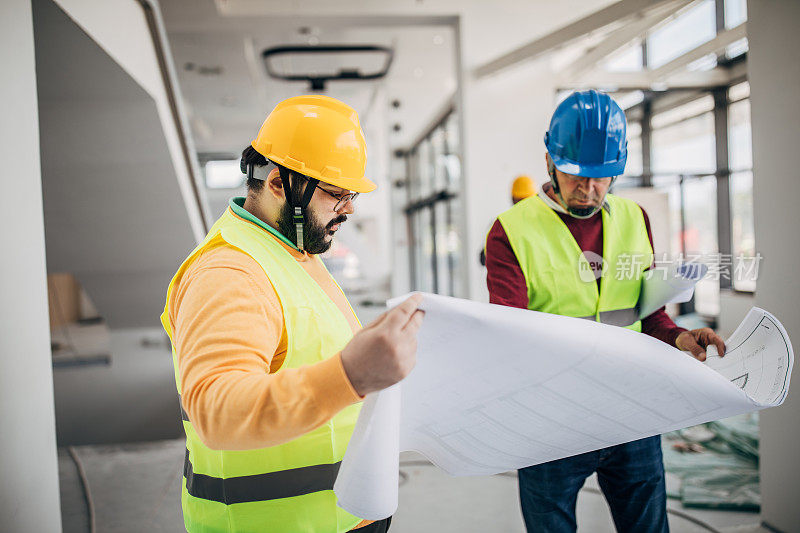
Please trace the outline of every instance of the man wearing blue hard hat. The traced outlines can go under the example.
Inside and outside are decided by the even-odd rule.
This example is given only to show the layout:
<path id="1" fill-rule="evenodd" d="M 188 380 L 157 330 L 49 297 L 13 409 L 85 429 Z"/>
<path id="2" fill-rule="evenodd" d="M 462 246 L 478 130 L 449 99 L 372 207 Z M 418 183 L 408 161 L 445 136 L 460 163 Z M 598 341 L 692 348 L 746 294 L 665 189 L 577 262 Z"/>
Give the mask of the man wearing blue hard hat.
<path id="1" fill-rule="evenodd" d="M 715 344 L 720 354 L 725 354 L 724 342 L 709 327 L 688 331 L 675 325 L 662 308 L 640 321 L 636 311 L 643 272 L 651 266 L 654 251 L 648 216 L 635 202 L 607 193 L 617 176 L 623 174 L 627 156 L 626 119 L 622 108 L 608 95 L 592 90 L 572 93 L 555 110 L 545 137 L 545 162 L 550 179 L 533 195 L 498 216 L 487 238 L 487 282 L 492 303 L 593 320 L 631 329 L 654 337 L 705 361 L 707 345 Z M 523 515 L 528 531 L 561 532 L 577 530 L 575 511 L 578 493 L 588 477 L 596 472 L 618 532 L 667 532 L 666 498 L 660 436 L 655 436 L 519 470 L 519 489 Z"/>

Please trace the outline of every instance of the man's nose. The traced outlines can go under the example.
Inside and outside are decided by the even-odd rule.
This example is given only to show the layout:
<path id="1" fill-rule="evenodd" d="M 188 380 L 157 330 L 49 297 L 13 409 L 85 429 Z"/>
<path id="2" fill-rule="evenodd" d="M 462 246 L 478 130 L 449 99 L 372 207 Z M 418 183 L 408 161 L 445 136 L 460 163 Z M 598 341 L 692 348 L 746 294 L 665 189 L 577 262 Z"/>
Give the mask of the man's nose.
<path id="1" fill-rule="evenodd" d="M 354 203 L 351 198 L 342 204 L 336 212 L 339 214 L 344 214 L 349 215 L 354 213 Z"/>

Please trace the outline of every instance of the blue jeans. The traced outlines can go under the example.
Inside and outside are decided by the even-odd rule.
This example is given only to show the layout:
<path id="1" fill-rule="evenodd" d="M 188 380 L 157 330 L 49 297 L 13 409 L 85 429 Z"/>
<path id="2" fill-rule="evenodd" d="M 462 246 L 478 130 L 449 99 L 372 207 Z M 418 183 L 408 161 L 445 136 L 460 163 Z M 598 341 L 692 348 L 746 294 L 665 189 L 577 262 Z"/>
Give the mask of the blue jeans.
<path id="1" fill-rule="evenodd" d="M 577 496 L 587 477 L 596 471 L 601 489 L 609 505 L 616 529 L 620 532 L 669 532 L 666 514 L 666 495 L 660 436 L 655 436 L 518 470 L 520 498 L 523 516 L 528 532 L 549 532 L 558 533 L 576 531 L 576 506 Z"/>

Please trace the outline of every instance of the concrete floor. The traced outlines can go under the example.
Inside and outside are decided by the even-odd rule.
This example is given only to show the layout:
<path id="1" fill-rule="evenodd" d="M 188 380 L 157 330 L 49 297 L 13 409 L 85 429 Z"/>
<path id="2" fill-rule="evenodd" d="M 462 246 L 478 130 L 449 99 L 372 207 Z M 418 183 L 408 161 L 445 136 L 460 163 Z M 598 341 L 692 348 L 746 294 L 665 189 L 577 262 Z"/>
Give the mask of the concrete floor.
<path id="1" fill-rule="evenodd" d="M 57 435 L 58 446 L 122 443 L 161 440 L 183 436 L 171 354 L 164 331 L 156 327 L 116 330 L 112 330 L 108 336 L 110 364 L 84 364 L 73 366 L 62 366 L 68 358 L 62 358 L 53 373 Z M 72 334 L 73 339 L 90 335 L 89 328 L 76 327 Z"/>
<path id="2" fill-rule="evenodd" d="M 79 446 L 74 448 L 86 474 L 95 510 L 97 531 L 106 533 L 181 532 L 183 528 L 179 497 L 184 448 L 182 438 L 155 442 L 117 445 Z M 480 477 L 453 478 L 431 465 L 420 465 L 426 460 L 413 452 L 405 452 L 401 458 L 401 471 L 405 480 L 401 485 L 399 508 L 393 520 L 391 533 L 414 533 L 430 531 L 462 533 L 496 531 L 507 533 L 525 532 L 518 505 L 516 478 L 514 474 Z M 76 467 L 66 449 L 62 448 L 59 453 L 63 533 L 83 533 L 88 531 L 87 509 Z M 578 501 L 579 532 L 610 533 L 614 531 L 608 509 L 602 497 L 594 492 L 597 488 L 596 479 L 590 478 Z M 761 532 L 759 514 L 726 511 L 684 510 L 678 502 L 670 501 L 670 507 L 706 523 L 718 532 Z M 671 531 L 681 533 L 693 533 L 710 530 L 677 515 L 669 514 Z"/>

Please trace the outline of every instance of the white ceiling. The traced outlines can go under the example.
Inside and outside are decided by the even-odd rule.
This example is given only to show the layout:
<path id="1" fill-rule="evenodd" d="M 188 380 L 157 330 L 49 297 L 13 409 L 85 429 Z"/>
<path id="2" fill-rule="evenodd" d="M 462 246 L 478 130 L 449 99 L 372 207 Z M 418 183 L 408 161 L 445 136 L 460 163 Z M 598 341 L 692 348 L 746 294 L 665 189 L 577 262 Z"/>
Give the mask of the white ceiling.
<path id="1" fill-rule="evenodd" d="M 423 129 L 456 89 L 454 34 L 451 26 L 420 18 L 419 24 L 387 25 L 384 20 L 375 20 L 310 17 L 267 16 L 227 17 L 219 14 L 212 0 L 163 0 L 161 7 L 181 91 L 185 99 L 198 152 L 238 153 L 251 139 L 272 107 L 286 97 L 310 92 L 308 82 L 287 82 L 268 77 L 260 53 L 267 48 L 283 45 L 314 44 L 366 44 L 387 46 L 395 49 L 394 59 L 386 79 L 373 81 L 330 81 L 324 93 L 347 102 L 358 111 L 367 131 L 369 120 L 386 120 L 386 129 L 399 123 L 400 131 L 388 135 L 389 148 L 406 147 Z M 387 113 L 377 113 L 374 106 L 387 106 Z M 401 102 L 399 107 L 390 106 L 393 99 Z M 343 66 L 340 62 L 330 65 L 334 70 Z"/>

